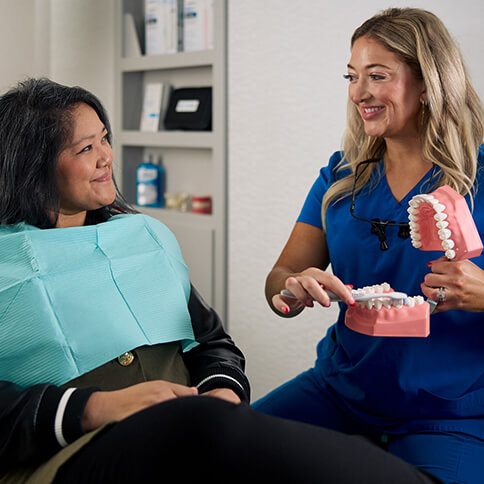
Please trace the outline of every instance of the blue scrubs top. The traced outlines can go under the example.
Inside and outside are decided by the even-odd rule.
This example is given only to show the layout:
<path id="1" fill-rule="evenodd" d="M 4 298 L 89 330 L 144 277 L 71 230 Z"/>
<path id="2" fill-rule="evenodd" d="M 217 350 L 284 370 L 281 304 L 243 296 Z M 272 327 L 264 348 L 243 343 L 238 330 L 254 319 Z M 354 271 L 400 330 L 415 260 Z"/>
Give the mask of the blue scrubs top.
<path id="1" fill-rule="evenodd" d="M 342 404 L 356 417 L 384 432 L 397 433 L 442 428 L 441 424 L 446 420 L 445 428 L 470 433 L 484 438 L 484 314 L 454 310 L 432 315 L 430 322 L 430 335 L 426 338 L 374 337 L 361 334 L 346 327 L 344 321 L 346 306 L 341 303 L 338 319 L 318 345 L 316 372 L 335 392 Z M 350 196 L 328 207 L 326 237 L 333 273 L 345 283 L 352 284 L 355 288 L 387 282 L 397 291 L 402 291 L 412 296 L 421 295 L 420 284 L 430 270 L 425 263 L 444 255 L 440 252 L 426 252 L 413 247 L 409 238 L 403 239 L 398 236 L 399 227 L 386 227 L 386 236 L 389 247 L 388 251 L 381 251 L 377 236 L 371 233 L 371 224 L 357 220 L 350 215 Z M 386 181 L 382 161 L 379 165 L 381 176 L 373 175 L 374 189 L 363 189 L 356 197 L 355 214 L 367 219 L 377 218 L 399 222 L 408 221 L 408 202 L 414 195 L 428 191 L 430 172 L 398 203 L 394 198 Z M 335 174 L 334 168 L 341 161 L 343 154 L 337 151 L 331 158 L 328 166 L 323 167 L 308 195 L 297 221 L 321 228 L 321 200 L 328 187 L 339 177 L 345 175 L 344 171 Z M 484 190 L 479 188 L 474 200 L 473 217 L 482 239 L 484 232 Z M 478 187 L 484 187 L 484 144 L 479 151 Z M 471 261 L 484 269 L 484 254 Z"/>

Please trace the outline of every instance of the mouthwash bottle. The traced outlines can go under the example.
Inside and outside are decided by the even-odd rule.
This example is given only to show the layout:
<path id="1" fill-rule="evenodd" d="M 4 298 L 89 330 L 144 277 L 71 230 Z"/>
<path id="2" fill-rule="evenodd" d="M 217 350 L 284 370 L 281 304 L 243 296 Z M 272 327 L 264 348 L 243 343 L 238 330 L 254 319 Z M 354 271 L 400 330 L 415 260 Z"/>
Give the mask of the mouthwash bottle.
<path id="1" fill-rule="evenodd" d="M 155 207 L 163 207 L 165 204 L 164 196 L 165 182 L 165 175 L 164 168 L 161 163 L 161 159 L 160 157 L 157 163 L 154 163 L 152 154 L 148 154 L 146 157 L 144 162 L 139 165 L 136 171 L 136 204 L 140 206 Z"/>

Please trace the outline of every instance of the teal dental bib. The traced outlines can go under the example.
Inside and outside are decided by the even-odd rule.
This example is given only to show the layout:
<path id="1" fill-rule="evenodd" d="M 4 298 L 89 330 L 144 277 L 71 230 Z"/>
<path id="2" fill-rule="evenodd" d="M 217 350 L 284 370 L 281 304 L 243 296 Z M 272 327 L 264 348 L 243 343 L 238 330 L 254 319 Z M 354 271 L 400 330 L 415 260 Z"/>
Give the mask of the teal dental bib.
<path id="1" fill-rule="evenodd" d="M 163 224 L 143 214 L 131 215 L 118 215 L 101 224 L 90 226 L 42 230 L 24 223 L 0 227 L 0 379 L 26 385 L 49 382 L 59 385 L 83 374 L 136 347 L 180 340 L 185 352 L 196 345 L 187 304 L 190 293 L 189 275 L 175 237 Z"/>

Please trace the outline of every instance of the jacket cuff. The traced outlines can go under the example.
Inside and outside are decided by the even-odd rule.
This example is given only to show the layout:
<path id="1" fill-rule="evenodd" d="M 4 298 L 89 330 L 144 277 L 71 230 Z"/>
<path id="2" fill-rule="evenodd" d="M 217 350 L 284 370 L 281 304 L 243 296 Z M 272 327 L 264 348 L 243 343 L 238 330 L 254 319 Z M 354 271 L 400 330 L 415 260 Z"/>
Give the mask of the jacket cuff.
<path id="1" fill-rule="evenodd" d="M 85 406 L 92 393 L 99 389 L 93 388 L 80 389 L 70 388 L 66 389 L 54 386 L 51 386 L 46 389 L 41 401 L 35 423 L 36 433 L 41 442 L 45 452 L 49 454 L 56 452 L 74 441 L 85 433 L 82 427 L 82 417 Z"/>
<path id="2" fill-rule="evenodd" d="M 250 387 L 247 378 L 240 372 L 235 369 L 227 367 L 220 367 L 218 368 L 211 368 L 206 371 L 200 381 L 194 383 L 200 394 L 201 394 L 216 388 L 229 388 L 235 392 L 243 402 L 250 402 Z"/>

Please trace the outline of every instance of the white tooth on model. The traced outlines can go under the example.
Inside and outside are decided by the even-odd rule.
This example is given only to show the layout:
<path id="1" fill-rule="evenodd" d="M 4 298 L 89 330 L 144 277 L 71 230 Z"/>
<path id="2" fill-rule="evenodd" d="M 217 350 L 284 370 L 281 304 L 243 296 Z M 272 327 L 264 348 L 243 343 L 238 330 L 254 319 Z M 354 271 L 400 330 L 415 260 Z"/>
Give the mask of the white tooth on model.
<path id="1" fill-rule="evenodd" d="M 405 301 L 406 306 L 410 307 L 414 307 L 415 303 L 414 299 L 412 297 L 408 297 L 410 298 L 407 298 L 406 303 Z"/>
<path id="2" fill-rule="evenodd" d="M 441 240 L 445 240 L 449 238 L 452 234 L 452 232 L 448 229 L 440 229 L 438 232 L 438 234 L 441 239 Z"/>
<path id="3" fill-rule="evenodd" d="M 424 302 L 424 298 L 421 296 L 415 296 L 414 299 L 415 303 L 418 304 L 423 304 Z"/>
<path id="4" fill-rule="evenodd" d="M 397 308 L 401 308 L 403 305 L 403 300 L 399 299 L 395 299 L 391 300 L 393 306 Z"/>
<path id="5" fill-rule="evenodd" d="M 416 215 L 412 214 L 410 214 L 409 217 L 408 217 L 411 222 L 416 222 L 418 221 L 418 217 Z"/>
<path id="6" fill-rule="evenodd" d="M 374 301 L 374 305 L 375 309 L 379 310 L 381 309 L 383 304 L 381 299 L 375 299 Z"/>
<path id="7" fill-rule="evenodd" d="M 411 235 L 412 240 L 417 240 L 417 241 L 421 240 L 421 234 L 417 232 L 412 234 Z"/>
<path id="8" fill-rule="evenodd" d="M 413 247 L 418 248 L 422 247 L 422 243 L 418 241 L 412 241 L 412 243 Z"/>
<path id="9" fill-rule="evenodd" d="M 367 301 L 366 304 L 367 309 L 372 309 L 373 305 L 373 301 L 371 299 Z"/>
<path id="10" fill-rule="evenodd" d="M 409 228 L 414 231 L 418 231 L 419 229 L 419 227 L 418 223 L 414 222 L 409 222 Z M 442 222 L 441 222 L 439 223 L 444 223 Z"/>
<path id="11" fill-rule="evenodd" d="M 451 239 L 446 239 L 448 240 L 443 240 L 441 245 L 444 250 L 453 249 L 455 245 L 455 242 Z"/>
<path id="12" fill-rule="evenodd" d="M 445 209 L 446 208 L 445 205 L 438 203 L 437 203 L 433 205 L 434 210 L 437 212 L 443 212 Z"/>
<path id="13" fill-rule="evenodd" d="M 454 250 L 450 249 L 445 252 L 445 256 L 449 259 L 452 259 L 456 257 L 456 252 Z"/>
<path id="14" fill-rule="evenodd" d="M 390 309 L 392 307 L 392 303 L 390 299 L 383 299 L 383 305 L 385 308 Z"/>
<path id="15" fill-rule="evenodd" d="M 439 229 L 444 229 L 448 227 L 449 223 L 446 221 L 440 221 L 436 223 L 436 227 Z"/>
<path id="16" fill-rule="evenodd" d="M 437 213 L 434 215 L 434 219 L 437 221 L 442 221 L 446 219 L 447 218 L 447 214 L 444 212 L 439 212 L 441 213 Z"/>
<path id="17" fill-rule="evenodd" d="M 384 292 L 386 292 L 390 291 L 390 287 L 389 283 L 385 282 L 381 284 L 382 287 Z"/>

